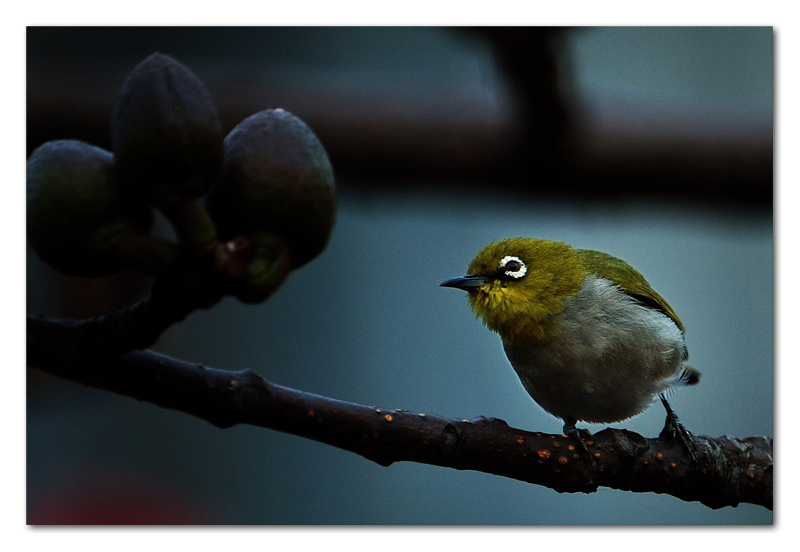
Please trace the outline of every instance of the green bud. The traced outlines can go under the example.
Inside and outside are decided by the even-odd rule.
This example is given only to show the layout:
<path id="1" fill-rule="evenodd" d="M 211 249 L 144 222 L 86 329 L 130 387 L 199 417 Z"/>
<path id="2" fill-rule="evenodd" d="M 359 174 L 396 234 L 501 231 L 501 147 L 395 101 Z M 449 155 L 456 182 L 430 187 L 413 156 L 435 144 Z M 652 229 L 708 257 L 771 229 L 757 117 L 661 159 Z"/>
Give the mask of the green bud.
<path id="1" fill-rule="evenodd" d="M 131 199 L 119 185 L 115 177 L 112 154 L 106 150 L 75 140 L 58 140 L 44 143 L 32 153 L 27 163 L 27 232 L 28 242 L 41 259 L 55 269 L 70 275 L 93 277 L 112 275 L 124 268 L 114 245 L 119 236 L 128 232 L 140 234 L 148 234 L 153 224 L 153 210 L 145 204 Z"/>
<path id="2" fill-rule="evenodd" d="M 288 248 L 283 240 L 271 234 L 256 233 L 250 238 L 254 253 L 253 258 L 248 265 L 245 277 L 234 281 L 231 294 L 244 303 L 252 304 L 263 302 L 273 294 L 283 283 L 290 273 L 291 267 Z"/>
<path id="3" fill-rule="evenodd" d="M 301 119 L 281 109 L 260 111 L 245 119 L 225 137 L 225 155 L 221 178 L 209 196 L 208 207 L 221 235 L 226 239 L 239 235 L 250 236 L 259 233 L 270 233 L 280 237 L 288 244 L 292 268 L 300 267 L 322 252 L 326 246 L 335 220 L 336 198 L 333 171 L 327 155 L 321 143 L 313 132 Z"/>
<path id="4" fill-rule="evenodd" d="M 198 198 L 209 189 L 217 177 L 222 164 L 223 150 L 223 136 L 221 124 L 211 97 L 204 85 L 191 71 L 170 57 L 155 52 L 134 68 L 125 81 L 112 113 L 111 124 L 112 144 L 121 181 L 156 207 L 181 198 Z"/>

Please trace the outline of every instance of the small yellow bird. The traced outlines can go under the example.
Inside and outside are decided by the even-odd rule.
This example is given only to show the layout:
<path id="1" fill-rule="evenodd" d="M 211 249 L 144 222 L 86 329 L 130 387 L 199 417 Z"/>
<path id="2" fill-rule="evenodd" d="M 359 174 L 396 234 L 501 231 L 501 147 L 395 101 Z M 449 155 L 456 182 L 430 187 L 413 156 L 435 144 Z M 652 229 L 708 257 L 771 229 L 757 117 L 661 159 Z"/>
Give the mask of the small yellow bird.
<path id="1" fill-rule="evenodd" d="M 501 336 L 506 354 L 526 390 L 541 407 L 564 422 L 564 434 L 582 438 L 575 427 L 575 422 L 608 423 L 618 422 L 639 414 L 659 395 L 668 414 L 663 435 L 678 436 L 691 451 L 691 440 L 666 400 L 665 394 L 673 389 L 698 382 L 701 374 L 688 365 L 683 325 L 671 307 L 650 285 L 641 274 L 624 261 L 602 252 L 576 249 L 564 243 L 530 238 L 513 238 L 492 243 L 483 248 L 468 266 L 467 275 L 447 280 L 439 285 L 465 290 L 474 313 L 488 328 Z"/>

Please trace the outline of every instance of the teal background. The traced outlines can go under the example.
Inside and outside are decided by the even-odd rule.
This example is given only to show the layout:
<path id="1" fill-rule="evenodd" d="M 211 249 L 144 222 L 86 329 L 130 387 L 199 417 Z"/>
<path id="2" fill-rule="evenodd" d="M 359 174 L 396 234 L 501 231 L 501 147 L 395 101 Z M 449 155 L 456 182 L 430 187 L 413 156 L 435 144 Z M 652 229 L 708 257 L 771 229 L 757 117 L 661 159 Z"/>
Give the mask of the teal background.
<path id="1" fill-rule="evenodd" d="M 691 363 L 703 372 L 701 384 L 678 392 L 670 401 L 687 427 L 698 435 L 773 435 L 773 217 L 769 207 L 668 197 L 596 197 L 505 194 L 496 181 L 468 187 L 455 181 L 436 187 L 421 181 L 358 183 L 353 175 L 341 175 L 338 220 L 327 251 L 294 274 L 267 304 L 249 307 L 228 299 L 168 330 L 155 350 L 223 369 L 251 368 L 272 382 L 349 401 L 460 418 L 492 416 L 524 429 L 558 433 L 561 422 L 543 412 L 525 393 L 503 353 L 500 341 L 471 315 L 463 293 L 437 287 L 442 280 L 462 274 L 473 255 L 488 241 L 521 235 L 560 240 L 617 255 L 639 269 L 674 308 L 686 326 Z M 713 510 L 668 496 L 601 489 L 592 495 L 567 494 L 495 476 L 406 463 L 383 468 L 350 453 L 293 436 L 245 426 L 220 430 L 190 416 L 66 382 L 30 369 L 27 393 L 28 523 L 55 523 L 81 512 L 177 523 L 248 524 L 772 524 L 772 512 L 750 505 Z M 331 79 L 362 91 L 384 86 L 388 95 L 446 107 L 446 94 L 436 100 L 434 90 L 460 90 L 491 113 L 506 113 L 511 100 L 489 51 L 439 28 L 333 29 L 261 29 L 240 33 L 187 29 L 181 33 L 142 29 L 136 40 L 120 40 L 129 31 L 64 29 L 74 40 L 57 42 L 52 31 L 28 30 L 29 77 L 41 60 L 84 60 L 125 73 L 153 50 L 169 53 L 200 74 L 194 64 L 243 64 L 293 78 Z M 563 44 L 570 57 L 574 99 L 593 124 L 602 128 L 626 123 L 605 117 L 619 104 L 635 115 L 631 133 L 664 128 L 661 120 L 690 120 L 697 135 L 734 137 L 744 134 L 772 137 L 772 28 L 633 28 L 583 29 Z M 75 316 L 94 305 L 142 296 L 147 282 L 128 277 L 85 283 L 58 276 L 28 251 L 28 312 Z M 657 403 L 642 415 L 616 426 L 654 437 L 663 425 L 663 411 Z"/>

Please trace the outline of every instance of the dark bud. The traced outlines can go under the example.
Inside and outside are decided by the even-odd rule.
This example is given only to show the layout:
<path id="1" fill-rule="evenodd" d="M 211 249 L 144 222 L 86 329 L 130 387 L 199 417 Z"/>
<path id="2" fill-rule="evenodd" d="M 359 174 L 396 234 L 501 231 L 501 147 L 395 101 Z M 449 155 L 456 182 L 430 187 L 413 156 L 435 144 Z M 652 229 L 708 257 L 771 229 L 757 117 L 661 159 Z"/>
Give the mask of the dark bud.
<path id="1" fill-rule="evenodd" d="M 149 206 L 128 196 L 115 178 L 112 154 L 106 150 L 75 140 L 58 140 L 43 144 L 33 152 L 27 163 L 27 234 L 28 242 L 41 259 L 55 269 L 74 276 L 97 277 L 111 275 L 121 270 L 123 266 L 115 246 L 116 240 L 125 233 L 149 234 L 153 221 L 153 212 Z"/>
<path id="2" fill-rule="evenodd" d="M 245 119 L 225 137 L 225 156 L 221 178 L 210 194 L 207 205 L 221 235 L 225 240 L 237 235 L 273 234 L 283 239 L 288 244 L 291 268 L 295 269 L 305 264 L 322 252 L 326 246 L 335 220 L 336 198 L 333 170 L 323 146 L 311 129 L 299 118 L 281 109 L 259 112 Z"/>
<path id="3" fill-rule="evenodd" d="M 219 174 L 223 156 L 223 136 L 221 124 L 211 97 L 204 85 L 190 70 L 166 55 L 155 52 L 134 68 L 125 81 L 112 113 L 111 124 L 112 144 L 122 182 L 155 206 L 161 206 L 178 198 L 198 198 L 209 189 Z"/>

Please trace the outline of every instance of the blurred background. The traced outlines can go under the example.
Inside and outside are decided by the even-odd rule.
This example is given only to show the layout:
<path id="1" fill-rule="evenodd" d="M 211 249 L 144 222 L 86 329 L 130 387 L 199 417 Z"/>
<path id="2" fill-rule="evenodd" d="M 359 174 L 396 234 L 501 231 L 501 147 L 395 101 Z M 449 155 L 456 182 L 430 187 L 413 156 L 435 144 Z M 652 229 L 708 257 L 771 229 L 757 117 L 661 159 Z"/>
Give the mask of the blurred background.
<path id="1" fill-rule="evenodd" d="M 227 131 L 256 110 L 281 107 L 303 118 L 323 141 L 336 171 L 339 200 L 337 224 L 326 252 L 294 274 L 267 304 L 249 307 L 229 299 L 167 331 L 155 350 L 222 369 L 251 368 L 272 382 L 344 400 L 458 418 L 492 416 L 529 431 L 560 432 L 561 422 L 542 411 L 526 394 L 505 357 L 500 340 L 471 315 L 464 293 L 437 287 L 442 280 L 462 274 L 474 254 L 488 242 L 510 236 L 538 236 L 615 254 L 639 269 L 674 308 L 686 326 L 691 363 L 704 373 L 700 385 L 676 393 L 671 402 L 689 430 L 707 436 L 773 436 L 773 28 L 765 27 L 443 28 L 439 27 L 95 28 L 27 28 L 27 151 L 52 139 L 75 138 L 108 148 L 110 111 L 127 73 L 154 50 L 175 57 L 207 83 Z M 96 523 L 321 524 L 771 524 L 772 512 L 750 505 L 714 510 L 668 496 L 601 489 L 592 495 L 566 494 L 496 476 L 407 463 L 382 468 L 358 456 L 294 436 L 242 425 L 223 431 L 190 416 L 85 387 L 29 369 L 27 391 L 27 520 L 29 524 Z M 29 251 L 27 258 L 27 312 L 80 318 L 123 307 L 146 295 L 150 280 L 130 273 L 94 281 L 60 276 Z M 663 409 L 656 403 L 642 415 L 615 426 L 656 437 L 663 424 Z"/>

